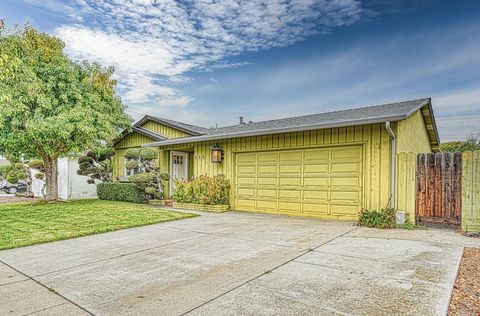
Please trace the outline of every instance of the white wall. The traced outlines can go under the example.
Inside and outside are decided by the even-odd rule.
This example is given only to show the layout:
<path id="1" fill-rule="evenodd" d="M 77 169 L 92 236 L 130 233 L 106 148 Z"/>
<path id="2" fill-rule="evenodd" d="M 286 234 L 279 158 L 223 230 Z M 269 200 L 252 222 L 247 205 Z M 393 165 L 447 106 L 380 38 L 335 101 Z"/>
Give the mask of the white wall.
<path id="1" fill-rule="evenodd" d="M 73 199 L 78 199 L 97 198 L 96 189 L 96 185 L 87 183 L 88 178 L 90 177 L 77 175 L 76 172 L 78 169 L 78 158 L 58 158 L 58 192 L 59 198 L 64 200 Z M 41 190 L 45 181 L 36 179 L 35 176 L 39 171 L 32 170 L 32 178 L 33 176 L 32 188 L 35 196 L 42 197 Z"/>

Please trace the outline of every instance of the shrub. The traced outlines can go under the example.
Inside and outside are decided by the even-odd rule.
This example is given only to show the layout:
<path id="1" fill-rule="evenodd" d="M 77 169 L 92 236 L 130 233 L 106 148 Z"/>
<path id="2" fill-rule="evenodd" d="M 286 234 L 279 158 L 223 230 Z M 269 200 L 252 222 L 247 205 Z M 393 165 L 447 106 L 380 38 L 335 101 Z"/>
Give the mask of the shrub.
<path id="1" fill-rule="evenodd" d="M 125 150 L 124 157 L 127 159 L 137 159 L 139 158 L 139 154 L 140 150 L 138 149 L 132 148 Z"/>
<path id="2" fill-rule="evenodd" d="M 175 182 L 174 201 L 181 203 L 192 203 L 210 205 L 229 205 L 229 200 L 230 184 L 228 180 L 223 177 L 219 176 L 210 177 L 206 176 L 201 176 L 188 182 L 182 180 L 178 180 Z"/>
<path id="3" fill-rule="evenodd" d="M 360 214 L 359 221 L 359 226 L 363 226 L 377 228 L 396 228 L 396 209 L 386 208 L 388 209 L 383 209 L 379 211 L 374 210 L 372 211 L 366 210 L 362 210 Z"/>
<path id="4" fill-rule="evenodd" d="M 152 148 L 142 148 L 139 152 L 139 158 L 142 160 L 154 160 L 158 158 L 158 151 Z"/>
<path id="5" fill-rule="evenodd" d="M 137 187 L 136 184 L 130 183 L 99 183 L 97 186 L 97 194 L 99 199 L 104 200 L 124 201 L 128 202 L 141 203 L 146 203 L 144 192 Z"/>

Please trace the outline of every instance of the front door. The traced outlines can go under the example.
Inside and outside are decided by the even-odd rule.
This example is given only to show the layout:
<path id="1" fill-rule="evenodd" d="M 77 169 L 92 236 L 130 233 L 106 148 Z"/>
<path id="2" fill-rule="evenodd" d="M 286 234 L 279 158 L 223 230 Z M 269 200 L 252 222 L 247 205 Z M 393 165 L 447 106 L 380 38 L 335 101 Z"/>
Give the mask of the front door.
<path id="1" fill-rule="evenodd" d="M 170 185 L 171 191 L 173 194 L 174 184 L 174 180 L 179 179 L 188 180 L 188 153 L 184 152 L 172 151 L 171 154 L 171 178 Z"/>

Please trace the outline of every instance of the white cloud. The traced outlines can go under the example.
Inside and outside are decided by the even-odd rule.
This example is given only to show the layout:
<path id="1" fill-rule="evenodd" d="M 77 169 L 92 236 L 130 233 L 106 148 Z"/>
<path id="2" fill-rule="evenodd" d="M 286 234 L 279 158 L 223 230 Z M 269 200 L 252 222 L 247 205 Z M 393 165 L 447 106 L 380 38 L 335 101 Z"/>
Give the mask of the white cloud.
<path id="1" fill-rule="evenodd" d="M 174 85 L 187 80 L 190 71 L 243 66 L 242 62 L 230 63 L 227 58 L 245 52 L 251 52 L 277 47 L 284 47 L 301 40 L 312 34 L 329 32 L 333 28 L 354 23 L 361 17 L 361 3 L 356 0 L 300 0 L 284 1 L 270 0 L 266 1 L 256 0 L 249 1 L 229 0 L 215 2 L 203 1 L 194 1 L 187 4 L 172 0 L 156 1 L 138 0 L 116 1 L 72 0 L 61 4 L 68 7 L 64 12 L 74 12 L 85 23 L 60 26 L 55 31 L 65 42 L 67 50 L 74 58 L 93 60 L 105 65 L 115 65 L 125 100 L 131 102 L 145 102 L 149 100 L 157 103 L 184 106 L 191 101 Z M 23 0 L 36 3 L 40 6 L 42 2 L 35 0 Z M 46 9 L 50 9 L 53 0 L 49 0 Z"/>

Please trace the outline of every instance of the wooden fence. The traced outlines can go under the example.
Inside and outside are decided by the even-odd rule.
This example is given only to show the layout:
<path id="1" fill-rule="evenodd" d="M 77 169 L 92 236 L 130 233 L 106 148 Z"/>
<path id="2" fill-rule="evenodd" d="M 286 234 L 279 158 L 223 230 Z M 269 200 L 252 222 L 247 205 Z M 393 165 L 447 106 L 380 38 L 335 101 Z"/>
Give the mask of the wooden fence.
<path id="1" fill-rule="evenodd" d="M 469 232 L 470 231 L 475 231 L 480 232 L 480 151 L 476 151 L 474 152 L 464 152 L 462 156 L 463 163 L 462 186 L 462 230 Z"/>
<path id="2" fill-rule="evenodd" d="M 417 156 L 416 171 L 416 180 L 417 184 L 416 191 L 416 215 L 417 223 L 422 224 L 442 224 L 458 226 L 461 224 L 462 204 L 462 153 L 429 153 L 427 154 L 420 154 Z"/>
<path id="3" fill-rule="evenodd" d="M 431 224 L 457 227 L 461 224 L 462 231 L 472 231 L 480 232 L 480 151 L 462 153 L 438 153 L 434 154 L 398 153 L 396 171 L 396 197 L 395 204 L 397 209 L 405 211 L 420 224 Z"/>

